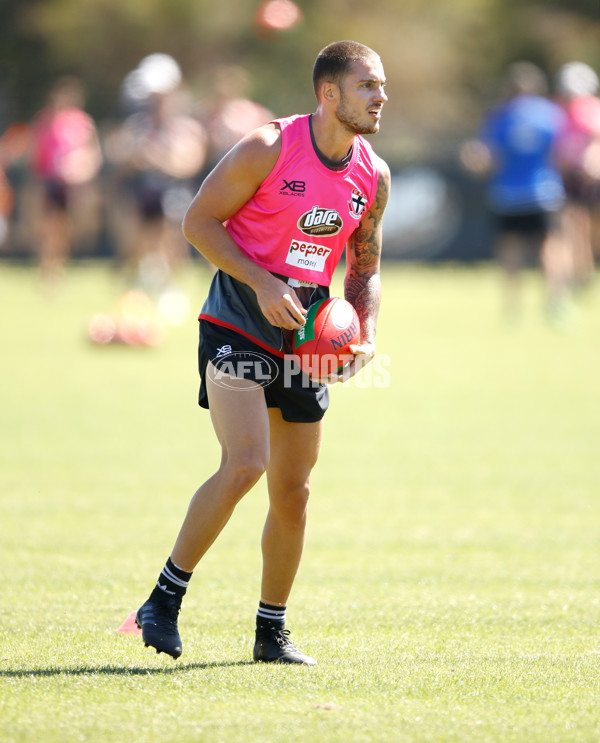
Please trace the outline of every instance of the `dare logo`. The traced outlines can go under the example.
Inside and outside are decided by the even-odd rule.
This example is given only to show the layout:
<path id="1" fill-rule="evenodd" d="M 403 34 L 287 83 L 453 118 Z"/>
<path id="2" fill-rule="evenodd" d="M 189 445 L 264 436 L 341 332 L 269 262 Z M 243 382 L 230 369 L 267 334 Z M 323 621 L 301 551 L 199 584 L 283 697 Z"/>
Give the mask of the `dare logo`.
<path id="1" fill-rule="evenodd" d="M 332 209 L 321 208 L 317 206 L 313 206 L 311 210 L 303 214 L 300 218 L 297 223 L 298 228 L 306 235 L 330 236 L 338 234 L 343 226 L 343 222 L 339 214 L 336 210 Z"/>

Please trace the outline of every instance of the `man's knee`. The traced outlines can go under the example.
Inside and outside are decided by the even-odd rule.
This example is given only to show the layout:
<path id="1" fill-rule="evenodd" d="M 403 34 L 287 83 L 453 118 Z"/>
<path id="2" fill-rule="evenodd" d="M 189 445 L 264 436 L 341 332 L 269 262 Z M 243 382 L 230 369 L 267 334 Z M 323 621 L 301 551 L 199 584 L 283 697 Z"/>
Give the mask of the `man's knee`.
<path id="1" fill-rule="evenodd" d="M 279 491 L 272 492 L 270 503 L 271 503 L 271 510 L 274 511 L 275 515 L 289 523 L 303 523 L 306 518 L 307 507 L 310 495 L 310 487 L 308 482 L 292 487 L 286 488 Z"/>
<path id="2" fill-rule="evenodd" d="M 222 475 L 226 482 L 227 490 L 231 493 L 233 497 L 239 499 L 249 491 L 258 481 L 265 472 L 267 465 L 266 458 L 257 454 L 255 455 L 248 453 L 242 457 L 230 458 L 223 463 L 221 470 Z"/>

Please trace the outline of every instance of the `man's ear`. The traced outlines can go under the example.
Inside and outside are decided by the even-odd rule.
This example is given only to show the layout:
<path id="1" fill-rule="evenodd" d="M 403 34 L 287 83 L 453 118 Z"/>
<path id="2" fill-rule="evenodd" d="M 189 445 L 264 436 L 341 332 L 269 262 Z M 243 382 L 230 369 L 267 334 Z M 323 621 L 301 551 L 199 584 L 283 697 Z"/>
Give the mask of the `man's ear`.
<path id="1" fill-rule="evenodd" d="M 335 83 L 326 81 L 322 85 L 322 95 L 325 101 L 331 102 L 335 102 L 339 95 L 339 87 Z"/>

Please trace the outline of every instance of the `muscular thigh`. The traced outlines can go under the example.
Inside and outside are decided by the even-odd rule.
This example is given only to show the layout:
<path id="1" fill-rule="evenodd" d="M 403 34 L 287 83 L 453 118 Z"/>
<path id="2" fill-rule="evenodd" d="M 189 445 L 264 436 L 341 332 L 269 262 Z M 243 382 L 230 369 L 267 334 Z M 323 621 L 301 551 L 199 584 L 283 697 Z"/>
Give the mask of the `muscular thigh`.
<path id="1" fill-rule="evenodd" d="M 311 472 L 317 461 L 321 446 L 323 431 L 323 421 L 309 422 L 289 422 L 283 419 L 280 409 L 276 408 L 269 408 L 270 439 L 271 451 L 269 466 L 267 472 L 270 486 L 278 486 L 284 489 L 293 489 L 307 483 Z"/>
<path id="2" fill-rule="evenodd" d="M 227 377 L 227 384 L 223 384 L 223 374 L 219 378 L 219 384 L 214 381 L 214 375 L 209 372 L 215 368 L 209 363 L 206 376 L 207 393 L 210 404 L 210 413 L 213 426 L 222 448 L 224 457 L 257 458 L 267 464 L 269 460 L 269 421 L 263 388 L 251 380 L 233 377 Z"/>

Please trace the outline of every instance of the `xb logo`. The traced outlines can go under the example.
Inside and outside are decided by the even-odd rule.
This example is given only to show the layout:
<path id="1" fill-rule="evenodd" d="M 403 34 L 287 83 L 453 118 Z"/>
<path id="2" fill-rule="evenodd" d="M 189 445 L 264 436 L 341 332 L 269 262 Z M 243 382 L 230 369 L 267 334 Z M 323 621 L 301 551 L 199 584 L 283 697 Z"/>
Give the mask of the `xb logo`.
<path id="1" fill-rule="evenodd" d="M 302 193 L 305 191 L 306 186 L 305 181 L 296 180 L 290 181 L 283 179 L 283 186 L 281 190 L 283 192 L 288 189 L 293 192 Z"/>

